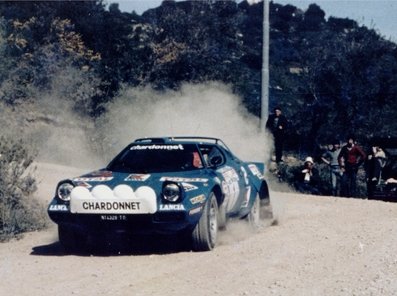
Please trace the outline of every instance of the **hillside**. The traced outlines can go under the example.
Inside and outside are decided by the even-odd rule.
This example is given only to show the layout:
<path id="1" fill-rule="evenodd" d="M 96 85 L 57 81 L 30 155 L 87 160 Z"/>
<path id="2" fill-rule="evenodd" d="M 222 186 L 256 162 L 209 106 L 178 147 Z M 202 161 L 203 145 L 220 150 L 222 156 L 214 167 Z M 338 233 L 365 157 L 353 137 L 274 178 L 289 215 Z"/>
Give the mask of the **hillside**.
<path id="1" fill-rule="evenodd" d="M 23 109 L 22 105 L 35 105 L 39 109 L 52 106 L 89 119 L 95 124 L 108 110 L 108 105 L 131 89 L 149 88 L 162 93 L 181 90 L 184 86 L 216 82 L 227 85 L 252 115 L 259 118 L 261 111 L 261 86 L 263 11 L 262 2 L 250 6 L 247 1 L 165 1 L 158 7 L 147 11 L 140 15 L 120 11 L 115 3 L 107 7 L 102 0 L 92 1 L 50 1 L 0 2 L 0 54 L 5 62 L 0 68 L 0 108 Z M 315 151 L 318 145 L 336 137 L 342 140 L 352 131 L 365 143 L 374 135 L 393 136 L 396 129 L 394 108 L 397 90 L 397 45 L 381 36 L 373 29 L 361 26 L 354 20 L 331 17 L 326 18 L 321 6 L 313 3 L 304 12 L 293 5 L 282 5 L 270 0 L 270 66 L 269 109 L 281 104 L 293 127 L 289 131 L 287 146 L 292 150 Z M 137 97 L 129 96 L 126 103 L 134 105 Z"/>

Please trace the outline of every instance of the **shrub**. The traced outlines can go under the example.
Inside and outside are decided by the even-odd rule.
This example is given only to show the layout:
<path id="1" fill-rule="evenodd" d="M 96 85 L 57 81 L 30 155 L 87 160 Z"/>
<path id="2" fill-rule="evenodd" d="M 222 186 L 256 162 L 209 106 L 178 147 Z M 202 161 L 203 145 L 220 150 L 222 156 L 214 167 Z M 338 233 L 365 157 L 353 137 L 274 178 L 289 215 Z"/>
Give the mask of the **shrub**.
<path id="1" fill-rule="evenodd" d="M 19 235 L 24 232 L 36 230 L 43 228 L 46 224 L 46 217 L 44 208 L 38 201 L 31 198 L 32 194 L 37 190 L 37 185 L 35 180 L 32 176 L 32 165 L 35 153 L 30 149 L 28 145 L 21 140 L 15 140 L 8 136 L 0 136 L 0 241 L 4 241 Z"/>

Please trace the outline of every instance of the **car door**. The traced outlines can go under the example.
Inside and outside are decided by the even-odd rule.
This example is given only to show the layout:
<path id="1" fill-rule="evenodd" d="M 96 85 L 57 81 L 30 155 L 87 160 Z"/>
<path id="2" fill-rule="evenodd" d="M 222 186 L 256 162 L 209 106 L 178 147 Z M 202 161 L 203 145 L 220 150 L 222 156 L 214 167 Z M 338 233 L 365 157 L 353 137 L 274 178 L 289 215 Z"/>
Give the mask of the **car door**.
<path id="1" fill-rule="evenodd" d="M 239 160 L 234 158 L 230 153 L 217 147 L 214 147 L 209 154 L 208 157 L 210 164 L 215 166 L 217 172 L 221 178 L 222 190 L 225 196 L 224 205 L 227 213 L 233 215 L 233 213 L 237 213 L 242 206 L 246 203 L 248 204 L 247 196 L 249 196 L 247 190 L 249 190 L 248 181 L 248 176 L 246 171 Z M 217 164 L 213 163 L 217 162 Z"/>

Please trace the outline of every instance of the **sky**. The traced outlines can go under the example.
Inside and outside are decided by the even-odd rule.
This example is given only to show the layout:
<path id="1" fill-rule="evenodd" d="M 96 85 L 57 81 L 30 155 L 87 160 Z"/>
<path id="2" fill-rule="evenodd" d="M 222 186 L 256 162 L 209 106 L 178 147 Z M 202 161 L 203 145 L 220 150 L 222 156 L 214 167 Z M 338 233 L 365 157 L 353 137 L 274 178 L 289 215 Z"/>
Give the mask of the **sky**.
<path id="1" fill-rule="evenodd" d="M 274 0 L 273 2 L 284 5 L 291 4 L 305 11 L 311 3 L 315 3 L 321 7 L 326 14 L 326 18 L 331 16 L 343 18 L 348 18 L 357 21 L 359 25 L 364 25 L 371 29 L 375 29 L 380 35 L 397 43 L 397 31 L 396 27 L 397 23 L 397 0 Z M 162 0 L 106 0 L 110 3 L 119 3 L 119 7 L 121 11 L 131 12 L 134 10 L 139 14 L 141 14 L 148 9 L 157 7 L 161 5 Z M 258 0 L 251 0 L 251 2 L 261 2 Z"/>

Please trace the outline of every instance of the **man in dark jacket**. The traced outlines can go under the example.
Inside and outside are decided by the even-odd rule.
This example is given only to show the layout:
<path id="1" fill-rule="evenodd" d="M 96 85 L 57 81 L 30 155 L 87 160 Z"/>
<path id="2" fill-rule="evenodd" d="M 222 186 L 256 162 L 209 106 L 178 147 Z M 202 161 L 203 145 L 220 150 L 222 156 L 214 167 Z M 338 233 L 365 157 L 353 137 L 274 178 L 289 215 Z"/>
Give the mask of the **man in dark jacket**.
<path id="1" fill-rule="evenodd" d="M 285 116 L 283 115 L 280 107 L 276 107 L 273 114 L 269 115 L 268 119 L 266 123 L 266 128 L 273 134 L 274 140 L 276 158 L 276 162 L 278 163 L 282 161 L 282 156 L 283 144 L 285 135 L 285 131 L 287 127 L 287 120 Z"/>
<path id="2" fill-rule="evenodd" d="M 348 197 L 354 197 L 356 193 L 356 181 L 358 169 L 361 164 L 365 161 L 366 157 L 365 153 L 355 142 L 353 136 L 349 136 L 347 144 L 343 146 L 339 154 L 338 159 L 339 164 L 343 175 L 341 182 L 341 195 Z"/>

